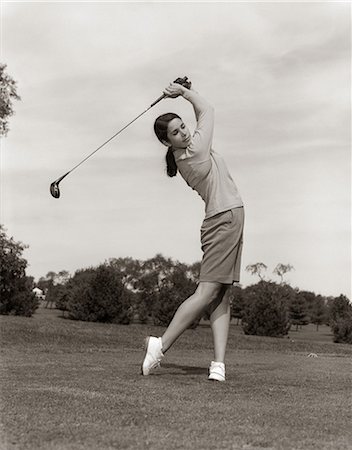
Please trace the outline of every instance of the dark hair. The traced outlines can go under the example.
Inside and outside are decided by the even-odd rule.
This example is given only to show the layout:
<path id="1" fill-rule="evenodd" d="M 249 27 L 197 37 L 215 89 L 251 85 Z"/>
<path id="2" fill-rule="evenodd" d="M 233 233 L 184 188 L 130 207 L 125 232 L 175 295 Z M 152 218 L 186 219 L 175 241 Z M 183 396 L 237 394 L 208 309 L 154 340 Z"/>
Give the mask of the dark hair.
<path id="1" fill-rule="evenodd" d="M 155 120 L 154 127 L 154 131 L 156 135 L 160 142 L 168 141 L 167 135 L 167 131 L 168 125 L 170 121 L 176 118 L 181 119 L 177 114 L 173 113 L 167 113 L 160 116 Z M 166 159 L 167 175 L 170 177 L 176 176 L 177 172 L 177 167 L 173 152 L 172 151 L 172 147 L 170 146 L 166 154 Z"/>

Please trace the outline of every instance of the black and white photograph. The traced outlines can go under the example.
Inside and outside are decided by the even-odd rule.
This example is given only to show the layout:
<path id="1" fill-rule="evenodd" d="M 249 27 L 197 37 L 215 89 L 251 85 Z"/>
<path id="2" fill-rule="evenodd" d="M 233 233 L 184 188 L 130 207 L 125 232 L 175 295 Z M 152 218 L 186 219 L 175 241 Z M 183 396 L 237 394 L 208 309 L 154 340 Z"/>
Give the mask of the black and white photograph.
<path id="1" fill-rule="evenodd" d="M 1 187 L 0 202 L 0 450 L 215 450 L 352 450 L 351 125 L 351 1 L 0 1 L 0 89 Z"/>

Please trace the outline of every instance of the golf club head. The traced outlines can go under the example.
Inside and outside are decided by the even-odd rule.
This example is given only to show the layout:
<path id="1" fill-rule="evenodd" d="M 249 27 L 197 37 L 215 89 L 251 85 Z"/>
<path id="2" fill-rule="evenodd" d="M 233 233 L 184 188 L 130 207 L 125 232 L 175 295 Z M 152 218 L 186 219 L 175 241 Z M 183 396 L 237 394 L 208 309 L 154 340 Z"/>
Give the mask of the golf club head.
<path id="1" fill-rule="evenodd" d="M 51 195 L 55 198 L 59 198 L 60 196 L 60 190 L 57 182 L 55 180 L 50 186 L 50 191 Z"/>
<path id="2" fill-rule="evenodd" d="M 53 182 L 50 186 L 50 191 L 51 195 L 55 198 L 59 198 L 60 197 L 60 193 L 59 184 L 63 178 L 64 179 L 69 173 L 73 170 L 71 170 Z"/>

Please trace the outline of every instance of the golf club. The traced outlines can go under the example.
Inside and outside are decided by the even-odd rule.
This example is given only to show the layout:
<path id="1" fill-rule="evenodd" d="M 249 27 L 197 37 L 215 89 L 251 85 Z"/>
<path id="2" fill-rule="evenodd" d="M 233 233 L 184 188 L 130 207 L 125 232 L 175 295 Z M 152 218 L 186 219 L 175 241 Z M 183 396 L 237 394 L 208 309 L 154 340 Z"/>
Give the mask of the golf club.
<path id="1" fill-rule="evenodd" d="M 60 193 L 59 184 L 63 179 L 87 160 L 99 150 L 129 126 L 144 114 L 150 109 L 167 96 L 163 94 L 156 100 L 145 110 L 136 117 L 107 140 L 76 165 L 69 171 L 63 175 L 53 182 L 50 186 L 50 191 L 51 195 L 55 198 L 60 198 Z M 191 83 L 186 76 L 182 78 L 178 78 L 173 82 L 180 84 L 185 87 L 189 89 L 191 87 Z"/>

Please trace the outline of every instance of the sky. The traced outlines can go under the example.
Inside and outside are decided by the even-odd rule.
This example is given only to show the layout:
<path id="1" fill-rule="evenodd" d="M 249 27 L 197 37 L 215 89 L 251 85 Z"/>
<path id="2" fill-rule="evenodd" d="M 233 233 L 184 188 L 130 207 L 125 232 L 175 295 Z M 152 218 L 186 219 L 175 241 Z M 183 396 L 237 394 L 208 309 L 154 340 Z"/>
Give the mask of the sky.
<path id="1" fill-rule="evenodd" d="M 204 205 L 200 197 L 179 177 L 167 178 L 164 161 L 165 149 L 153 136 L 153 122 L 158 115 L 168 112 L 178 113 L 192 130 L 196 126 L 192 106 L 182 98 L 162 100 L 60 183 L 61 197 L 55 200 L 49 193 L 49 184 L 65 173 L 149 106 L 174 78 L 188 76 L 196 90 L 215 107 L 214 149 L 223 155 L 244 201 L 246 218 L 241 283 L 245 286 L 257 282 L 256 278 L 245 270 L 247 265 L 262 262 L 267 265 L 266 278 L 279 281 L 272 271 L 278 263 L 290 264 L 295 268 L 285 276 L 292 286 L 326 296 L 351 295 L 351 6 L 349 2 L 286 3 L 282 2 L 55 2 L 1 2 L 2 39 L 1 62 L 7 64 L 7 72 L 16 80 L 21 101 L 14 103 L 16 114 L 10 118 L 10 133 L 1 141 L 1 221 L 9 235 L 29 246 L 23 254 L 28 261 L 27 273 L 37 279 L 51 271 L 67 270 L 72 274 L 78 269 L 98 265 L 110 258 L 129 257 L 145 260 L 159 253 L 187 264 L 201 260 L 200 227 L 204 217 Z"/>

